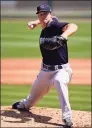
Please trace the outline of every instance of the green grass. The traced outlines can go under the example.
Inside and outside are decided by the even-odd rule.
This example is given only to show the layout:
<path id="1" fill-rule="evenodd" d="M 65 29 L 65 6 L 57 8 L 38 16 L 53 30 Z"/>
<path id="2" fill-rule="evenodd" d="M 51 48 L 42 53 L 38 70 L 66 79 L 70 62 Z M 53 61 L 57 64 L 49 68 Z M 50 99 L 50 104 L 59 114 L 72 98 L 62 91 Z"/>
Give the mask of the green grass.
<path id="1" fill-rule="evenodd" d="M 27 27 L 27 23 L 28 21 L 23 20 L 25 21 L 9 20 L 2 20 L 1 23 L 1 57 L 4 58 L 11 57 L 15 58 L 21 57 L 25 58 L 30 57 L 41 57 L 41 55 L 39 47 L 39 37 L 41 30 L 41 29 L 42 28 L 38 27 L 33 30 L 28 30 Z M 82 23 L 79 19 L 79 21 L 74 21 L 78 26 L 78 30 L 74 35 L 70 36 L 68 41 L 69 53 L 69 57 L 72 58 L 90 58 L 91 54 L 91 26 L 90 19 L 88 22 L 82 21 Z M 69 22 L 68 20 L 67 22 Z"/>
<path id="2" fill-rule="evenodd" d="M 69 85 L 69 96 L 72 109 L 73 110 L 80 110 L 91 111 L 91 86 L 75 85 Z M 31 88 L 31 85 L 14 85 L 16 86 L 12 85 L 3 85 L 5 84 L 1 85 L 1 103 L 2 107 L 3 105 L 7 106 L 5 105 L 11 105 L 15 102 L 21 99 L 26 98 L 26 97 L 29 93 Z M 56 90 L 55 88 L 51 90 L 48 94 L 44 96 L 44 98 L 39 101 L 37 105 L 37 106 L 44 107 L 59 108 L 60 108 L 60 106 Z"/>

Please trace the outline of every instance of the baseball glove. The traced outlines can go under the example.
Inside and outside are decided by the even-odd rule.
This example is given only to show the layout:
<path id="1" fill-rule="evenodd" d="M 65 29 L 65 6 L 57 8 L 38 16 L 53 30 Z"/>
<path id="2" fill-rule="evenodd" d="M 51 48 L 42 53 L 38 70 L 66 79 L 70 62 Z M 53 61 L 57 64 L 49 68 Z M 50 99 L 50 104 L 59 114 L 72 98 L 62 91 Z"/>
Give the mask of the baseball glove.
<path id="1" fill-rule="evenodd" d="M 54 36 L 51 38 L 42 38 L 41 43 L 41 47 L 42 47 L 47 50 L 52 50 L 57 49 L 63 46 L 67 41 L 67 39 L 62 36 Z"/>

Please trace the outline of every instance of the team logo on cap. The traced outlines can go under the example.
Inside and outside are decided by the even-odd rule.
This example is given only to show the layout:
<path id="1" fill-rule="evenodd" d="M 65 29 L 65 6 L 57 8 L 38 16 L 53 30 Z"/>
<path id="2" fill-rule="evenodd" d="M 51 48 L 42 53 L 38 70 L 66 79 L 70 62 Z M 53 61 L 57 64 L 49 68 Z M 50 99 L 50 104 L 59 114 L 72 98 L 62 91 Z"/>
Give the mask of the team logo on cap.
<path id="1" fill-rule="evenodd" d="M 44 8 L 44 5 L 39 6 L 42 8 Z"/>

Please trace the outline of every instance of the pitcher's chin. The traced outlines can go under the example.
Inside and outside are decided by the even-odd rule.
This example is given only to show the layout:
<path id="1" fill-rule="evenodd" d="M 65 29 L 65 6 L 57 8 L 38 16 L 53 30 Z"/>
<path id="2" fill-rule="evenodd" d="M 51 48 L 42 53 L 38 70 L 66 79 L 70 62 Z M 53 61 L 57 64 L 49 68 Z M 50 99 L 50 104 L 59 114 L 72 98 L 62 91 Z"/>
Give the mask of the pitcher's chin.
<path id="1" fill-rule="evenodd" d="M 45 18 L 44 23 L 47 24 L 48 22 L 47 18 L 46 20 Z"/>

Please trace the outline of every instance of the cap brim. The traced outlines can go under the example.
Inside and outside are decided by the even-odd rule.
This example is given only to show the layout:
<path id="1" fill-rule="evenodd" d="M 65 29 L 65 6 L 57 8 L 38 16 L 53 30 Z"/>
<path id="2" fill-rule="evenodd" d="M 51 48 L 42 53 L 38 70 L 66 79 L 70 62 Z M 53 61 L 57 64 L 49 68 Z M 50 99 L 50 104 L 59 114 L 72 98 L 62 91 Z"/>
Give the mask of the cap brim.
<path id="1" fill-rule="evenodd" d="M 44 10 L 40 10 L 40 11 L 35 14 L 37 14 L 41 12 L 52 12 L 50 11 Z"/>

